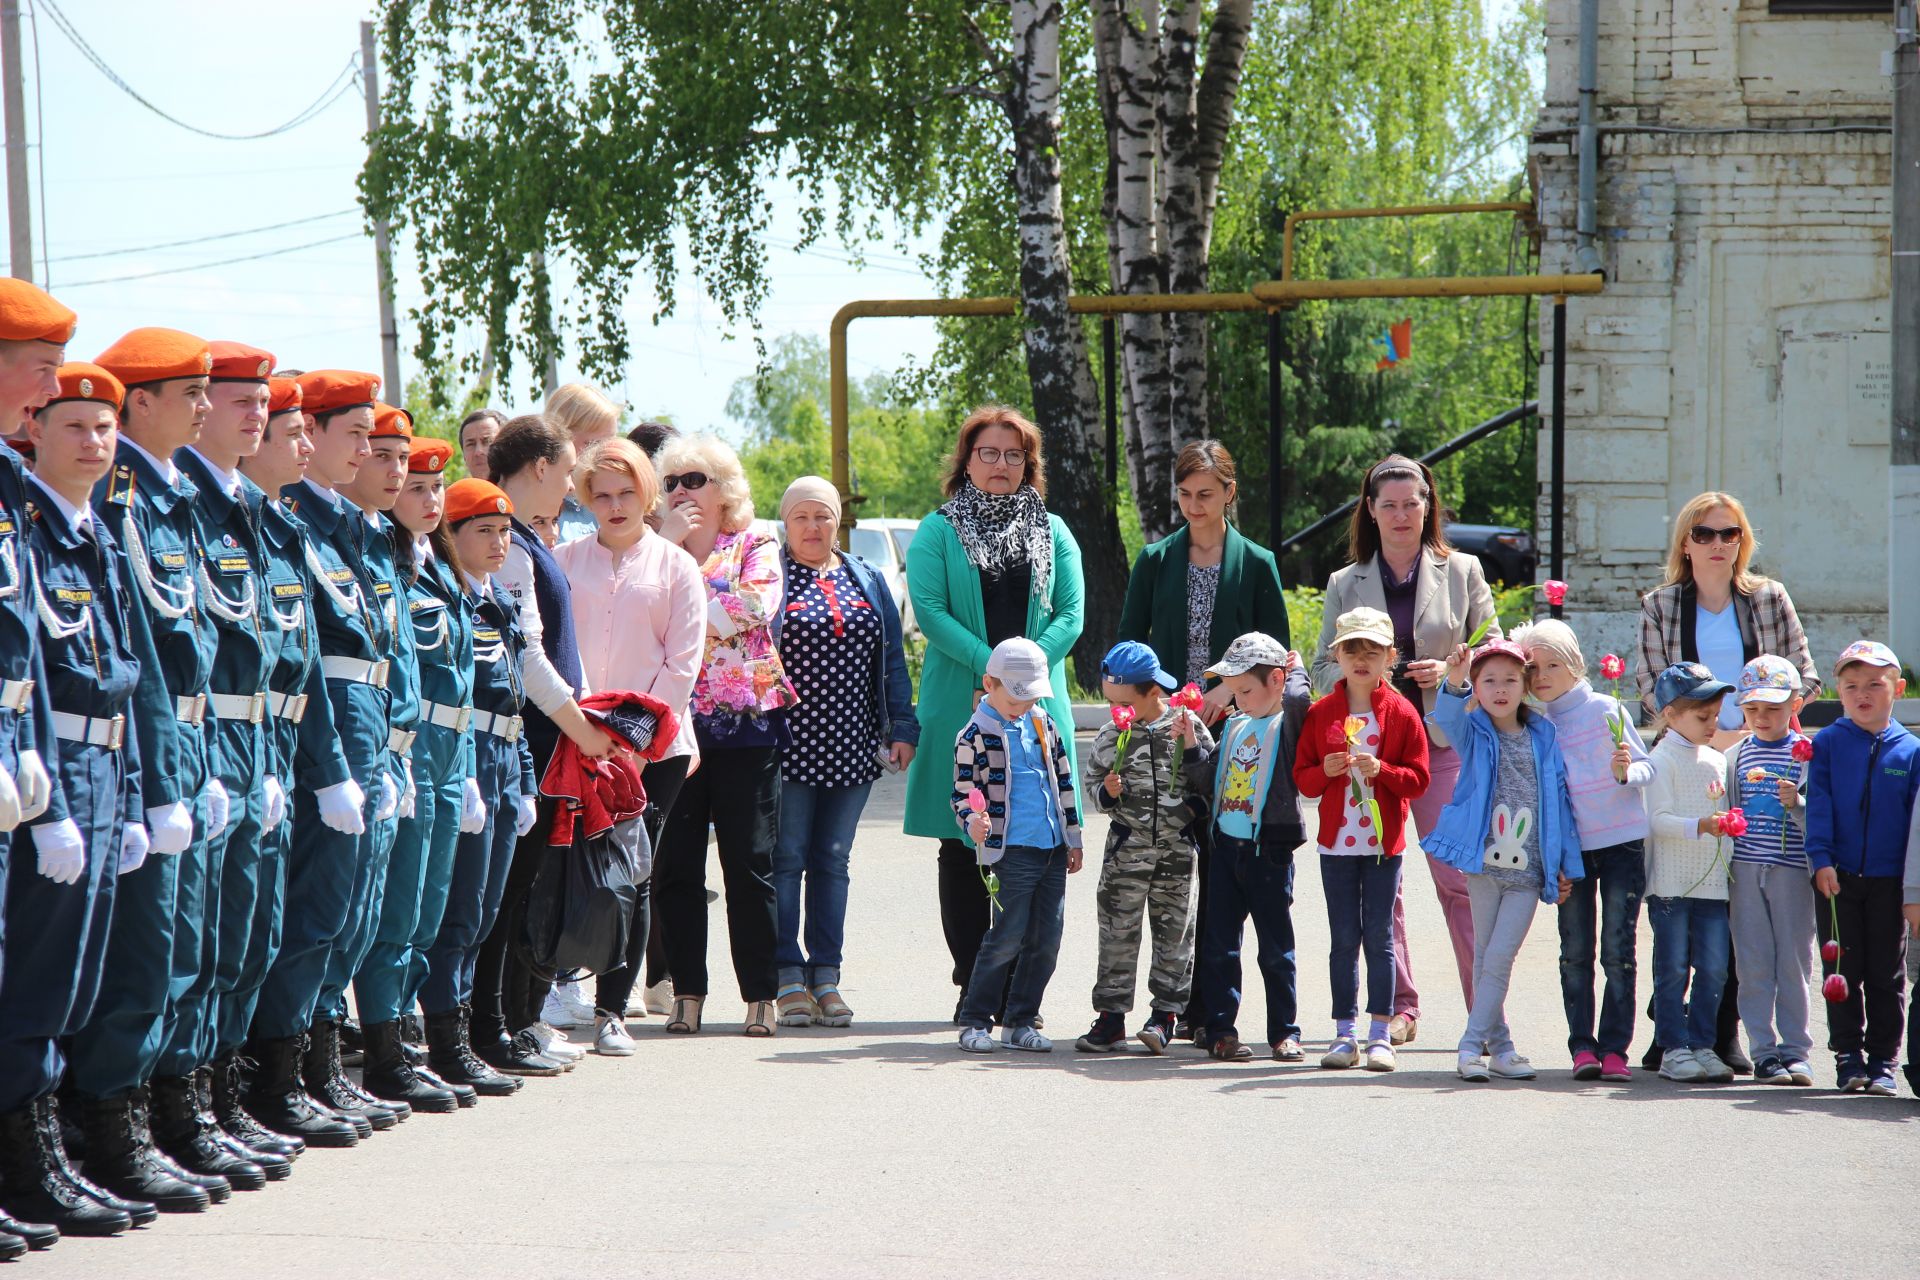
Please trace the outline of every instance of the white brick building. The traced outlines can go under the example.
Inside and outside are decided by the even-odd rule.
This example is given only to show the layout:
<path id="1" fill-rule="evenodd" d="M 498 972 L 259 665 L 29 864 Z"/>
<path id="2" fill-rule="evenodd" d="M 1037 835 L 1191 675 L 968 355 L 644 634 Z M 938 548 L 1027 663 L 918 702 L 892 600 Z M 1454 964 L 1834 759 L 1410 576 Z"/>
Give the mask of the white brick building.
<path id="1" fill-rule="evenodd" d="M 1601 131 L 1596 242 L 1609 279 L 1603 296 L 1569 300 L 1567 391 L 1568 610 L 1594 650 L 1632 654 L 1640 594 L 1660 582 L 1672 514 L 1700 490 L 1726 489 L 1746 502 L 1762 541 L 1756 567 L 1788 585 L 1820 659 L 1856 636 L 1886 632 L 1891 105 L 1880 57 L 1891 45 L 1891 4 L 1861 15 L 1787 15 L 1780 0 L 1600 0 L 1596 118 Z M 1548 0 L 1547 93 L 1530 152 L 1544 235 L 1542 271 L 1574 271 L 1579 0 Z M 1544 577 L 1551 524 L 1543 415 L 1539 525 Z M 1541 349 L 1551 352 L 1550 308 L 1542 307 Z M 1551 405 L 1551 365 L 1543 367 L 1541 405 Z"/>

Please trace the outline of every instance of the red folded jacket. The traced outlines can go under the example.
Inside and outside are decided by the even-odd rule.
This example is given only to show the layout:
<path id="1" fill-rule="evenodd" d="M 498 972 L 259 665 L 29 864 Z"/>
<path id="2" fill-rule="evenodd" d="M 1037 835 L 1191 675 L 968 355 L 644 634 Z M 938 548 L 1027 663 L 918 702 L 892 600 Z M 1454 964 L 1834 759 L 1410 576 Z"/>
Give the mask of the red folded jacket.
<path id="1" fill-rule="evenodd" d="M 549 836 L 550 845 L 571 845 L 577 823 L 584 823 L 584 833 L 589 839 L 643 812 L 648 802 L 639 761 L 658 762 L 671 746 L 678 728 L 676 717 L 667 705 L 650 695 L 624 690 L 612 690 L 587 696 L 581 704 L 599 726 L 633 753 L 589 760 L 569 737 L 562 736 L 542 780 L 541 792 L 560 800 Z M 643 743 L 621 727 L 639 725 L 650 717 L 652 732 Z"/>

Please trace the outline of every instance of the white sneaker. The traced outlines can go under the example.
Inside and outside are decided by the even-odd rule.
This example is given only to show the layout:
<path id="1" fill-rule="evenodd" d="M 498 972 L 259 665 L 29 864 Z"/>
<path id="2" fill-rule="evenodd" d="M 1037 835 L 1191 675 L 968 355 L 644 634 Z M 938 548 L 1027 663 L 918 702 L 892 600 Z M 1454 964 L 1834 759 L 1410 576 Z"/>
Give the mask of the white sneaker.
<path id="1" fill-rule="evenodd" d="M 554 984 L 543 1005 L 542 1020 L 555 1028 L 567 1029 L 595 1026 L 595 1008 L 593 1002 L 585 997 L 578 982 L 563 982 Z"/>
<path id="2" fill-rule="evenodd" d="M 959 1048 L 965 1052 L 980 1054 L 994 1053 L 995 1045 L 990 1029 L 985 1028 L 967 1027 L 961 1030 L 958 1041 Z"/>
<path id="3" fill-rule="evenodd" d="M 1690 1048 L 1664 1049 L 1658 1074 L 1663 1078 L 1678 1082 L 1689 1083 L 1700 1082 L 1707 1079 L 1707 1074 Z"/>
<path id="4" fill-rule="evenodd" d="M 558 1061 L 576 1062 L 585 1056 L 586 1050 L 580 1046 L 572 1044 L 553 1026 L 543 1021 L 527 1028 L 540 1044 L 540 1051 L 543 1055 Z"/>
<path id="5" fill-rule="evenodd" d="M 1734 1070 L 1713 1050 L 1704 1048 L 1693 1051 L 1695 1061 L 1702 1071 L 1706 1080 L 1715 1083 L 1732 1083 L 1735 1078 Z"/>
<path id="6" fill-rule="evenodd" d="M 665 1015 L 671 1012 L 673 993 L 671 981 L 664 979 L 660 982 L 645 988 L 643 998 L 645 1012 L 654 1015 Z"/>
<path id="7" fill-rule="evenodd" d="M 1487 1082 L 1491 1079 L 1485 1057 L 1470 1051 L 1465 1051 L 1458 1054 L 1457 1071 L 1461 1079 L 1471 1082 Z"/>
<path id="8" fill-rule="evenodd" d="M 626 1029 L 624 1018 L 601 1015 L 597 1018 L 594 1052 L 606 1056 L 632 1056 L 636 1050 L 636 1043 Z"/>
<path id="9" fill-rule="evenodd" d="M 1536 1078 L 1537 1073 L 1528 1059 L 1511 1050 L 1494 1055 L 1489 1066 L 1491 1074 L 1503 1079 L 1524 1080 Z"/>

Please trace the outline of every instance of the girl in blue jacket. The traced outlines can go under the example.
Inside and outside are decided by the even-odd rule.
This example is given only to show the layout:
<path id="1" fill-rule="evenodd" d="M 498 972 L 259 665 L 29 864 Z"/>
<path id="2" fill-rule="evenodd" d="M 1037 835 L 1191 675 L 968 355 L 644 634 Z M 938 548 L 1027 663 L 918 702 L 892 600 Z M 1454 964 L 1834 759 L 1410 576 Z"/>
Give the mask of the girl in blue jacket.
<path id="1" fill-rule="evenodd" d="M 1475 933 L 1474 986 L 1470 1017 L 1458 1049 L 1458 1073 L 1464 1080 L 1531 1079 L 1537 1073 L 1516 1051 L 1503 1012 L 1511 971 L 1539 903 L 1561 903 L 1584 873 L 1563 763 L 1551 721 L 1525 709 L 1527 655 L 1518 645 L 1501 639 L 1472 652 L 1463 644 L 1452 653 L 1431 721 L 1454 745 L 1461 759 L 1459 783 L 1433 832 L 1422 839 L 1426 852 L 1467 875 Z"/>

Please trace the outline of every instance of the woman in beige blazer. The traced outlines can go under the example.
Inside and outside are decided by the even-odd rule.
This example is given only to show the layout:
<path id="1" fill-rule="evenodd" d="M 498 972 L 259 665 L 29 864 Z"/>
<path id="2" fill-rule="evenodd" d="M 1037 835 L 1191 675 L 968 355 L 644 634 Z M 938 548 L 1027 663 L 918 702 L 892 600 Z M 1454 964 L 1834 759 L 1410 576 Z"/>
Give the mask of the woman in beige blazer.
<path id="1" fill-rule="evenodd" d="M 1423 463 L 1393 454 L 1369 469 L 1350 529 L 1349 564 L 1331 575 L 1326 588 L 1321 634 L 1312 669 L 1317 690 L 1330 691 L 1341 674 L 1330 650 L 1338 616 L 1362 605 L 1381 610 L 1393 619 L 1399 657 L 1394 684 L 1425 713 L 1432 710 L 1448 654 L 1496 614 L 1493 599 L 1477 557 L 1450 548 L 1443 533 L 1432 473 Z M 1463 992 L 1470 1009 L 1473 984 L 1474 931 L 1465 875 L 1429 856 L 1427 862 L 1446 918 Z M 1431 781 L 1425 794 L 1412 802 L 1412 814 L 1420 835 L 1432 830 L 1454 790 L 1460 767 L 1456 753 L 1429 723 Z M 1392 1038 L 1396 1044 L 1414 1040 L 1420 1015 L 1419 998 L 1411 972 L 1403 903 L 1396 899 L 1393 917 L 1396 985 Z M 1491 622 L 1485 640 L 1501 636 L 1498 619 Z"/>

